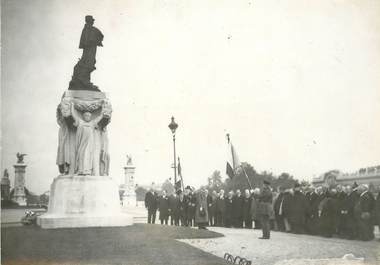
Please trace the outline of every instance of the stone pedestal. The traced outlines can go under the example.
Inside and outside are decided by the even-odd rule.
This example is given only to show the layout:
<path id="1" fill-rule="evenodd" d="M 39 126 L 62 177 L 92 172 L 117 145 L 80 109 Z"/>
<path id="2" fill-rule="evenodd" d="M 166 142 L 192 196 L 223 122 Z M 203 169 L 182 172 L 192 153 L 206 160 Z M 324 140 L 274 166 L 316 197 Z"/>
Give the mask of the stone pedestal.
<path id="1" fill-rule="evenodd" d="M 20 163 L 18 163 L 14 165 L 15 171 L 14 190 L 13 196 L 12 197 L 12 201 L 16 202 L 19 206 L 26 206 L 27 204 L 26 196 L 25 191 L 25 170 L 27 166 L 27 165 Z"/>
<path id="2" fill-rule="evenodd" d="M 134 191 L 130 193 L 124 193 L 123 198 L 122 197 L 123 206 L 136 206 L 137 204 L 136 194 Z"/>
<path id="3" fill-rule="evenodd" d="M 109 176 L 90 176 L 64 175 L 55 178 L 51 186 L 48 212 L 37 219 L 37 224 L 44 228 L 84 227 L 121 226 L 133 225 L 133 217 L 127 214 L 122 213 L 119 199 L 118 186 Z"/>
<path id="4" fill-rule="evenodd" d="M 135 184 L 134 176 L 135 170 L 135 166 L 133 165 L 131 157 L 128 157 L 127 165 L 124 167 L 125 173 L 125 181 L 122 187 L 122 188 L 124 192 L 122 200 L 123 202 L 123 206 L 136 206 L 137 200 L 136 201 Z"/>

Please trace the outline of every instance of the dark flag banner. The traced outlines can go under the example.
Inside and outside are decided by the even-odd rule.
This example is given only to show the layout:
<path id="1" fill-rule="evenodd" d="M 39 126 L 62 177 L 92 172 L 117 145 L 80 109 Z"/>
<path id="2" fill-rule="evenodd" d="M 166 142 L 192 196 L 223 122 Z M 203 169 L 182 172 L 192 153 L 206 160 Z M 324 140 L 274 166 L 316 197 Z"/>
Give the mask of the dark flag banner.
<path id="1" fill-rule="evenodd" d="M 181 180 L 178 180 L 175 184 L 175 189 L 176 191 L 181 190 Z"/>
<path id="2" fill-rule="evenodd" d="M 235 149 L 230 140 L 228 135 L 228 148 L 227 159 L 226 170 L 226 174 L 232 179 L 235 175 L 236 170 L 240 167 L 240 162 Z"/>
<path id="3" fill-rule="evenodd" d="M 178 163 L 177 167 L 178 175 L 182 177 L 182 171 L 179 158 L 178 159 Z"/>

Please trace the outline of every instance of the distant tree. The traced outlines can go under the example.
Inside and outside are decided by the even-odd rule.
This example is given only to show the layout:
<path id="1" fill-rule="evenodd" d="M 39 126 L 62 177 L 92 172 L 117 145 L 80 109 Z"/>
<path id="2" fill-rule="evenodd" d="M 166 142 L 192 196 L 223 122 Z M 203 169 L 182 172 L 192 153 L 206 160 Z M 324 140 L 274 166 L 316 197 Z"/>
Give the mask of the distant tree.
<path id="1" fill-rule="evenodd" d="M 175 192 L 174 185 L 167 179 L 162 185 L 162 190 L 166 190 L 166 193 L 169 195 L 173 194 Z"/>
<path id="2" fill-rule="evenodd" d="M 136 200 L 139 201 L 144 201 L 145 199 L 145 194 L 149 191 L 143 187 L 139 186 L 138 185 L 135 191 L 136 193 Z"/>
<path id="3" fill-rule="evenodd" d="M 234 190 L 239 189 L 242 191 L 246 189 L 250 189 L 247 178 L 248 177 L 253 189 L 255 186 L 259 186 L 259 182 L 260 183 L 262 184 L 262 180 L 261 176 L 257 174 L 256 170 L 248 163 L 246 162 L 242 162 L 241 164 L 243 169 L 238 170 L 235 175 L 232 179 L 226 179 L 225 186 L 226 186 L 226 190 Z"/>
<path id="4" fill-rule="evenodd" d="M 208 179 L 208 184 L 206 187 L 209 191 L 213 191 L 214 190 L 218 191 L 223 188 L 223 183 L 220 171 L 217 170 L 216 169 Z"/>
<path id="5" fill-rule="evenodd" d="M 282 173 L 278 176 L 279 181 L 280 180 L 287 180 L 292 178 L 293 177 L 289 174 L 285 172 L 284 172 Z"/>

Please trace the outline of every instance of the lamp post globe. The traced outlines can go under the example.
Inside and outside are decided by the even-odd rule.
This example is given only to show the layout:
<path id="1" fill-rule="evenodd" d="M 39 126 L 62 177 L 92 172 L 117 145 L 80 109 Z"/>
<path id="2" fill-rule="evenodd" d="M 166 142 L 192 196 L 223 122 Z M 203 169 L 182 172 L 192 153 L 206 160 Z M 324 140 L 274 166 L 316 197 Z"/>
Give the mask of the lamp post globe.
<path id="1" fill-rule="evenodd" d="M 174 117 L 172 117 L 171 120 L 171 122 L 168 126 L 172 132 L 172 134 L 175 134 L 176 129 L 178 128 L 178 124 L 174 121 Z"/>

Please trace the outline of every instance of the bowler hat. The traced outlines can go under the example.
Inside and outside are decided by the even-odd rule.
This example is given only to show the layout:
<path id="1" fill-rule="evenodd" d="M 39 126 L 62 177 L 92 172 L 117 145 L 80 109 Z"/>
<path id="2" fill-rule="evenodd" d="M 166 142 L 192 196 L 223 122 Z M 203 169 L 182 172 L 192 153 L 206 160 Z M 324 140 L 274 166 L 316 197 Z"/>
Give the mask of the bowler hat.
<path id="1" fill-rule="evenodd" d="M 88 22 L 93 22 L 95 19 L 90 15 L 86 15 L 85 17 L 85 21 Z"/>

